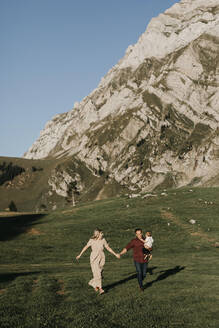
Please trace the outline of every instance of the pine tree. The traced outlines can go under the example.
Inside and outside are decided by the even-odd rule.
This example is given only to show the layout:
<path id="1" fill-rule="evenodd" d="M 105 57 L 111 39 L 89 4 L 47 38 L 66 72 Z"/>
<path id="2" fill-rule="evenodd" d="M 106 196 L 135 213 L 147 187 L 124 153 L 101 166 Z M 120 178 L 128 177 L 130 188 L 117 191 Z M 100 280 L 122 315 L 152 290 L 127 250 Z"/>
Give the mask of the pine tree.
<path id="1" fill-rule="evenodd" d="M 13 200 L 12 200 L 9 205 L 9 207 L 10 211 L 15 212 L 17 212 L 17 208 Z"/>

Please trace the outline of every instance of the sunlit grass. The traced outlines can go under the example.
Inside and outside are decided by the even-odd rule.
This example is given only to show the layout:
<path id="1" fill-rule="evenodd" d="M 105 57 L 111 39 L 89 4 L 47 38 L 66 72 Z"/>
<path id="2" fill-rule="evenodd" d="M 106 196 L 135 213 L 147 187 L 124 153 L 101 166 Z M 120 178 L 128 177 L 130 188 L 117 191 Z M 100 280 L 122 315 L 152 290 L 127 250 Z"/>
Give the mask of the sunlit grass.
<path id="1" fill-rule="evenodd" d="M 18 217 L 9 224 L 4 219 L 0 218 L 1 239 L 0 244 L 0 328 L 28 328 L 45 327 L 49 328 L 94 327 L 138 327 L 143 325 L 150 328 L 181 327 L 219 327 L 218 304 L 219 299 L 218 258 L 218 248 L 214 246 L 219 240 L 218 232 L 219 228 L 219 188 L 210 189 L 194 189 L 168 190 L 167 195 L 149 199 L 139 199 L 118 198 L 84 204 L 70 210 L 59 211 L 40 217 L 31 216 L 28 220 Z M 139 291 L 132 259 L 131 252 L 125 255 L 119 260 L 107 252 L 103 283 L 106 293 L 99 297 L 87 283 L 91 277 L 88 250 L 77 263 L 74 258 L 85 244 L 96 227 L 103 229 L 107 240 L 115 251 L 120 251 L 133 236 L 133 230 L 137 227 L 152 230 L 155 241 L 153 259 L 150 263 L 144 293 Z M 196 220 L 196 225 L 189 224 L 190 219 Z"/>

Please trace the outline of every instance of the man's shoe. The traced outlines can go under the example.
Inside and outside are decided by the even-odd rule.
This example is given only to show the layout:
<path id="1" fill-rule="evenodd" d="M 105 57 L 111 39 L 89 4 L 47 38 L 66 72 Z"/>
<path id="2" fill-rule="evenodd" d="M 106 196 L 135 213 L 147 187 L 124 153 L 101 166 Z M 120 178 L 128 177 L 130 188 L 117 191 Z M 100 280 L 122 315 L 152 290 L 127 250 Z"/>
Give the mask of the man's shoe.
<path id="1" fill-rule="evenodd" d="M 142 287 L 140 287 L 140 291 L 143 292 L 144 292 L 144 288 Z"/>

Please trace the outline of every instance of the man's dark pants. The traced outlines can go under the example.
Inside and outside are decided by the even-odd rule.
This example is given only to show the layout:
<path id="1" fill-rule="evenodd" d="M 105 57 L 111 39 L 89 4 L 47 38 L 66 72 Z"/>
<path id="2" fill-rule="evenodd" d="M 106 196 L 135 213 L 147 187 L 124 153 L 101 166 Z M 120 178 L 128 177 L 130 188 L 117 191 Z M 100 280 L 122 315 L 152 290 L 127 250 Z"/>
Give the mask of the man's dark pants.
<path id="1" fill-rule="evenodd" d="M 140 288 L 144 287 L 143 286 L 143 281 L 146 276 L 147 270 L 147 264 L 149 263 L 141 263 L 134 261 L 135 267 L 136 267 L 137 277 Z"/>

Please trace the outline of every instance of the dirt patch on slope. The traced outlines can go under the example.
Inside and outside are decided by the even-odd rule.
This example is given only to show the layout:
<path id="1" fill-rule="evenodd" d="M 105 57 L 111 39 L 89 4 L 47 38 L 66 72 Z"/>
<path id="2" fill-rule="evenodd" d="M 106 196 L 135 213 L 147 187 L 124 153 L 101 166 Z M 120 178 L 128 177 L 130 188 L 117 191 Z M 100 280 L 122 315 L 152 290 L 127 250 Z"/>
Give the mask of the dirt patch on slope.
<path id="1" fill-rule="evenodd" d="M 60 291 L 59 289 L 56 293 L 59 295 L 65 295 L 64 286 L 64 281 L 62 280 L 58 280 L 58 282 L 60 285 Z"/>
<path id="2" fill-rule="evenodd" d="M 206 241 L 211 242 L 215 242 L 215 239 L 211 238 L 209 238 L 208 234 L 207 234 L 203 231 L 202 231 L 200 227 L 197 227 L 197 231 L 195 233 L 190 225 L 190 224 L 183 223 L 180 219 L 173 215 L 174 214 L 168 211 L 162 210 L 161 209 L 161 214 L 162 218 L 171 222 L 180 227 L 192 236 L 197 236 Z"/>
<path id="3" fill-rule="evenodd" d="M 41 235 L 42 233 L 38 230 L 34 228 L 30 228 L 32 229 L 29 229 L 25 232 L 31 235 Z"/>

